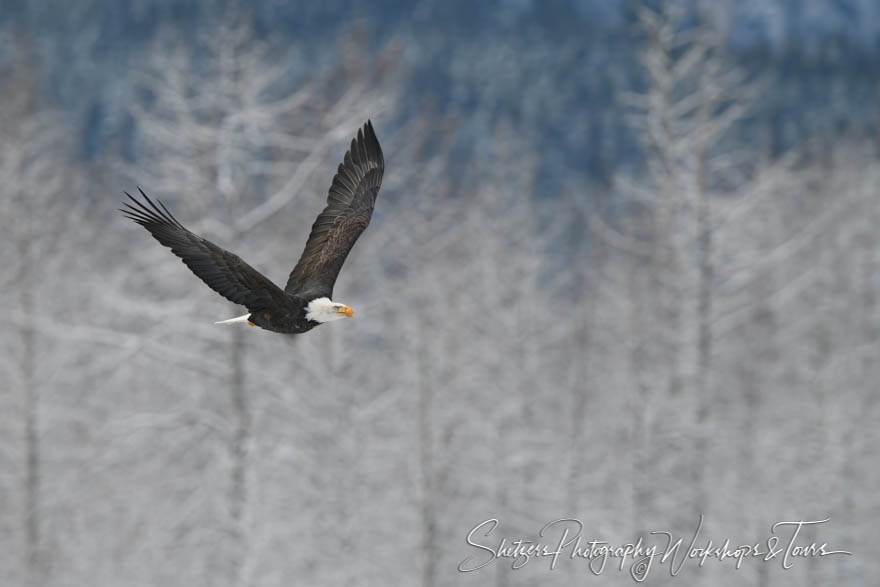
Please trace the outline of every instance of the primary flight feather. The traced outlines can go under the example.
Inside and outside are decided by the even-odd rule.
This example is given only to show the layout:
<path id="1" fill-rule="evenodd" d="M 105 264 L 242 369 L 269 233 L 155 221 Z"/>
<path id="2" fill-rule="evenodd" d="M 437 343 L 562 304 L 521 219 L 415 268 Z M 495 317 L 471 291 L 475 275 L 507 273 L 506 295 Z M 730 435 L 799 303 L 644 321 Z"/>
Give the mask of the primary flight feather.
<path id="1" fill-rule="evenodd" d="M 228 299 L 247 308 L 248 314 L 218 323 L 244 322 L 279 333 L 303 333 L 322 323 L 353 315 L 353 310 L 346 305 L 332 301 L 333 286 L 344 261 L 360 235 L 369 223 L 384 172 L 383 154 L 371 122 L 367 122 L 352 141 L 331 184 L 326 206 L 316 219 L 305 247 L 283 290 L 234 254 L 189 231 L 158 200 L 154 202 L 139 188 L 143 201 L 127 194 L 131 201 L 122 212 L 128 217 L 145 228 L 163 245 L 170 248 L 190 269 L 212 289 Z"/>

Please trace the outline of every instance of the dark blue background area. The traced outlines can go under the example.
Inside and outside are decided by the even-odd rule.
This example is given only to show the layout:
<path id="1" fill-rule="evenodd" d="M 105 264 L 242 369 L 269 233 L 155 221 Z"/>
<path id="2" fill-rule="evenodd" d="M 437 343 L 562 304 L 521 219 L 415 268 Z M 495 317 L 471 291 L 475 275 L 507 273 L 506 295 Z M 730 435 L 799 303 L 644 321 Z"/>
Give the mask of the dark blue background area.
<path id="1" fill-rule="evenodd" d="M 399 123 L 418 117 L 427 100 L 439 113 L 455 113 L 465 118 L 455 154 L 464 158 L 479 152 L 479 143 L 500 119 L 520 127 L 540 145 L 539 193 L 554 194 L 560 177 L 576 173 L 600 184 L 607 183 L 615 167 L 639 161 L 639 150 L 624 121 L 617 97 L 621 92 L 640 88 L 641 74 L 635 57 L 641 41 L 635 22 L 635 2 L 594 0 L 501 0 L 492 2 L 448 1 L 395 2 L 391 0 L 302 2 L 270 1 L 245 4 L 258 34 L 279 49 L 295 45 L 302 64 L 291 73 L 303 77 L 340 60 L 340 39 L 357 28 L 377 53 L 394 43 L 402 52 L 406 97 L 397 115 Z M 775 155 L 814 135 L 873 134 L 876 126 L 880 4 L 866 1 L 799 2 L 791 0 L 772 0 L 767 2 L 685 3 L 694 19 L 699 13 L 729 24 L 729 49 L 734 60 L 753 75 L 770 82 L 755 117 L 746 123 L 768 132 L 747 131 L 744 136 L 763 137 Z M 162 0 L 127 2 L 88 0 L 71 3 L 39 1 L 3 3 L 0 18 L 12 35 L 31 40 L 48 95 L 66 113 L 77 132 L 82 156 L 87 160 L 100 156 L 111 140 L 118 139 L 126 156 L 135 157 L 131 136 L 137 129 L 116 99 L 156 36 L 170 29 L 182 39 L 194 39 L 197 31 L 209 30 L 237 7 L 235 3 L 211 0 L 184 3 Z"/>

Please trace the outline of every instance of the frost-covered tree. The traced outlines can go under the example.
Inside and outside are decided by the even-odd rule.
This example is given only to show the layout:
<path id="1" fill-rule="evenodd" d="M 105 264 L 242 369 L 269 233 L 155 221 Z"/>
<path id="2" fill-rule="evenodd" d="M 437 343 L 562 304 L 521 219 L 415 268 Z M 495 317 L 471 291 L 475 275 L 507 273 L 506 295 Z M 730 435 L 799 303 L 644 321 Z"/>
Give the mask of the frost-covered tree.
<path id="1" fill-rule="evenodd" d="M 788 206 L 810 175 L 794 173 L 795 152 L 772 162 L 735 140 L 753 111 L 762 84 L 728 59 L 724 15 L 707 10 L 691 10 L 683 3 L 665 2 L 658 8 L 643 5 L 637 10 L 644 44 L 639 56 L 646 80 L 645 91 L 621 96 L 631 109 L 630 121 L 644 151 L 645 175 L 621 173 L 616 177 L 616 186 L 635 213 L 623 213 L 610 221 L 594 215 L 592 225 L 597 235 L 633 257 L 632 327 L 635 332 L 632 367 L 637 397 L 633 403 L 635 426 L 649 428 L 636 435 L 637 472 L 656 465 L 644 456 L 652 437 L 663 438 L 657 450 L 669 467 L 686 466 L 691 474 L 681 478 L 682 486 L 664 499 L 687 496 L 700 512 L 710 509 L 711 481 L 707 479 L 717 424 L 720 380 L 716 379 L 717 342 L 727 328 L 734 328 L 732 308 L 744 309 L 741 293 L 760 276 L 757 262 L 769 267 L 768 253 L 786 245 L 791 224 L 776 232 L 768 225 L 762 249 L 743 241 L 753 222 L 761 222 L 760 208 Z M 634 495 L 649 510 L 657 498 L 644 477 Z M 807 286 L 806 276 L 781 284 L 793 296 Z M 610 225 L 623 219 L 632 227 L 626 235 Z M 684 502 L 667 503 L 679 510 Z M 693 418 L 682 421 L 680 415 L 689 413 Z"/>
<path id="2" fill-rule="evenodd" d="M 191 44 L 172 36 L 158 40 L 148 67 L 140 73 L 131 102 L 138 135 L 137 163 L 125 173 L 145 186 L 148 192 L 170 204 L 195 232 L 207 234 L 234 252 L 250 247 L 263 253 L 250 256 L 258 264 L 279 263 L 289 271 L 299 253 L 297 242 L 304 241 L 310 218 L 320 209 L 331 173 L 326 164 L 331 147 L 335 148 L 368 118 L 379 116 L 387 104 L 373 82 L 354 67 L 298 81 L 295 66 L 302 67 L 294 52 L 275 53 L 267 43 L 257 39 L 243 17 L 234 15 Z M 226 467 L 218 537 L 220 546 L 208 558 L 229 585 L 251 582 L 255 541 L 253 504 L 260 487 L 254 484 L 255 411 L 253 390 L 266 385 L 266 378 L 282 376 L 274 364 L 255 369 L 248 366 L 261 363 L 261 351 L 254 347 L 244 328 L 226 328 L 221 335 L 227 338 L 224 373 L 217 373 L 219 387 L 227 389 L 222 400 L 215 390 L 204 398 L 204 407 L 222 427 L 221 437 L 228 452 L 222 461 Z M 182 315 L 190 315 L 201 299 L 183 295 L 154 317 L 169 322 Z M 309 211 L 300 217 L 300 232 L 285 231 L 276 216 L 292 203 Z M 163 250 L 146 271 L 164 273 L 157 265 L 174 266 Z M 307 380 L 303 367 L 313 368 L 302 362 L 297 378 Z M 274 243 L 258 236 L 271 231 Z M 284 283 L 280 270 L 274 279 Z"/>
<path id="3" fill-rule="evenodd" d="M 5 226 L 0 237 L 4 268 L 0 284 L 10 326 L 2 340 L 3 422 L 3 471 L 0 482 L 13 507 L 3 508 L 2 523 L 10 539 L 0 572 L 11 584 L 40 585 L 45 583 L 52 558 L 47 546 L 47 511 L 52 509 L 52 493 L 46 489 L 45 454 L 43 433 L 55 413 L 45 405 L 55 374 L 45 366 L 61 362 L 53 345 L 59 329 L 59 283 L 76 277 L 69 264 L 76 241 L 75 230 L 82 217 L 83 204 L 74 199 L 82 185 L 74 169 L 73 149 L 64 119 L 45 102 L 36 71 L 37 64 L 26 38 L 17 37 L 11 60 L 0 69 L 0 89 L 5 97 L 0 108 L 0 212 Z"/>

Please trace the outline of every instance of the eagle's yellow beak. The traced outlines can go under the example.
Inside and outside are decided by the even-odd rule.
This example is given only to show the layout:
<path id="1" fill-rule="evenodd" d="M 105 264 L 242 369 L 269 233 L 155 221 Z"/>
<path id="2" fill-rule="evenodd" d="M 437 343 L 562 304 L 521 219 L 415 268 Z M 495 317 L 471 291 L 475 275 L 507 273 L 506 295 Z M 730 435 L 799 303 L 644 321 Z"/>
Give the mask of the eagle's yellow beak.
<path id="1" fill-rule="evenodd" d="M 340 315 L 348 317 L 353 317 L 354 315 L 354 310 L 351 308 L 347 306 L 341 306 L 343 307 L 337 310 L 337 314 Z"/>

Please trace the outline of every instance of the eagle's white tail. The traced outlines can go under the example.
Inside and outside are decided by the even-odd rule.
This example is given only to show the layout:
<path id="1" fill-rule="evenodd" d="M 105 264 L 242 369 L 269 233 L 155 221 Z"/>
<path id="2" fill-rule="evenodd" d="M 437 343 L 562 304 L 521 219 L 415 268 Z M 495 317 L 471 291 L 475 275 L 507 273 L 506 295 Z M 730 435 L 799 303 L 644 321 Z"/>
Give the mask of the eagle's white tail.
<path id="1" fill-rule="evenodd" d="M 248 314 L 222 321 L 215 322 L 215 324 L 230 324 L 235 323 L 246 322 L 250 321 L 248 319 L 251 313 Z"/>

